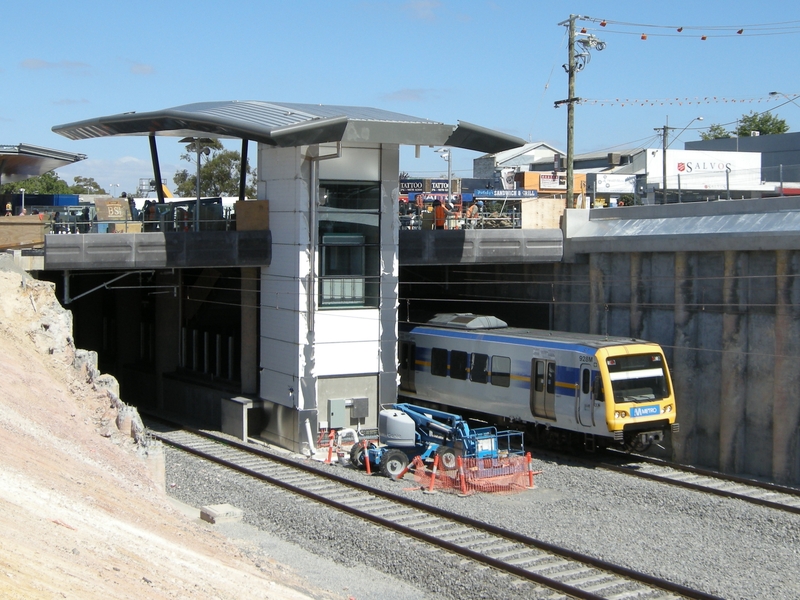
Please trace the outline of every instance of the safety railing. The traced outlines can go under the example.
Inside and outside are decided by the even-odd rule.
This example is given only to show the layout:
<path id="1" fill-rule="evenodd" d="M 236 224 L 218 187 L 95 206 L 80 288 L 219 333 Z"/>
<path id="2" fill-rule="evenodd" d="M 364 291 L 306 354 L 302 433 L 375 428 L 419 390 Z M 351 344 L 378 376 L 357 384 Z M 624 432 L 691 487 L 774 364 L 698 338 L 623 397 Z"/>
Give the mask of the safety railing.
<path id="1" fill-rule="evenodd" d="M 462 213 L 447 216 L 445 220 L 445 230 L 482 229 L 519 229 L 523 226 L 521 216 L 518 210 L 515 208 L 511 210 L 500 212 L 482 211 L 472 218 L 468 218 Z M 400 230 L 429 230 L 434 229 L 434 221 L 432 215 L 424 213 L 422 215 L 410 214 L 400 215 Z"/>

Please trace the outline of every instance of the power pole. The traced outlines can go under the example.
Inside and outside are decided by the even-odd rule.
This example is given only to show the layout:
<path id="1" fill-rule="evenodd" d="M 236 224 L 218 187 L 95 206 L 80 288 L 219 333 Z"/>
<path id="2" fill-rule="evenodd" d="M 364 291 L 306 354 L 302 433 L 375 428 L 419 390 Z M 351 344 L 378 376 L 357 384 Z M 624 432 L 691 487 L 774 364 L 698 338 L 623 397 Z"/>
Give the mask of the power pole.
<path id="1" fill-rule="evenodd" d="M 570 15 L 568 21 L 569 25 L 568 58 L 568 87 L 567 110 L 567 134 L 566 183 L 567 187 L 566 191 L 567 199 L 566 204 L 567 208 L 574 208 L 574 131 L 575 77 L 576 70 L 575 61 L 575 21 L 578 15 Z"/>
<path id="2" fill-rule="evenodd" d="M 585 28 L 581 30 L 582 37 L 576 41 L 575 24 L 577 19 L 588 19 L 579 15 L 570 15 L 569 19 L 558 24 L 568 27 L 568 63 L 562 66 L 568 74 L 568 99 L 555 101 L 555 107 L 567 103 L 567 149 L 566 166 L 567 208 L 574 208 L 574 120 L 575 104 L 581 101 L 575 95 L 575 77 L 577 72 L 582 70 L 590 60 L 590 49 L 601 51 L 605 48 L 606 44 L 592 35 L 587 33 Z M 581 44 L 580 52 L 576 54 L 575 43 Z"/>
<path id="3" fill-rule="evenodd" d="M 662 202 L 666 204 L 667 176 L 667 159 L 668 137 L 669 126 L 668 125 L 668 117 L 667 115 L 666 123 L 662 130 Z"/>

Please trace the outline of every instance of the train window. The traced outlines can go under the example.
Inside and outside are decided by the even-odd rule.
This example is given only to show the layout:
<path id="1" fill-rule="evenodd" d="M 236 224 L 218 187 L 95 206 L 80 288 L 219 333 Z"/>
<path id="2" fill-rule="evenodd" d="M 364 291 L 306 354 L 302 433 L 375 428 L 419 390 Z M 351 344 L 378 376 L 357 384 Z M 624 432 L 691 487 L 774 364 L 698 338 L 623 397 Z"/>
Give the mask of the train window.
<path id="1" fill-rule="evenodd" d="M 472 356 L 470 371 L 470 377 L 471 381 L 485 384 L 488 380 L 488 374 L 487 370 L 488 364 L 488 355 L 473 353 Z"/>
<path id="2" fill-rule="evenodd" d="M 510 358 L 501 356 L 492 356 L 491 381 L 492 385 L 506 387 L 510 387 L 510 380 L 511 362 Z"/>
<path id="3" fill-rule="evenodd" d="M 450 377 L 454 379 L 465 380 L 467 379 L 468 369 L 468 353 L 461 351 L 454 351 L 456 350 L 450 352 Z"/>
<path id="4" fill-rule="evenodd" d="M 615 402 L 643 402 L 665 398 L 669 395 L 669 390 L 663 358 L 660 354 L 646 354 L 613 357 L 606 360 Z"/>
<path id="5" fill-rule="evenodd" d="M 554 362 L 547 362 L 546 387 L 546 392 L 549 394 L 555 394 L 555 384 L 556 366 Z"/>
<path id="6" fill-rule="evenodd" d="M 582 394 L 588 394 L 591 388 L 590 377 L 590 369 L 584 367 L 582 374 Z"/>
<path id="7" fill-rule="evenodd" d="M 535 362 L 535 369 L 534 388 L 536 392 L 542 392 L 544 389 L 545 376 L 544 372 L 544 368 L 545 362 L 540 360 Z"/>
<path id="8" fill-rule="evenodd" d="M 446 349 L 436 348 L 432 348 L 431 353 L 431 374 L 435 376 L 446 377 L 448 368 L 447 360 L 448 356 L 448 352 Z"/>

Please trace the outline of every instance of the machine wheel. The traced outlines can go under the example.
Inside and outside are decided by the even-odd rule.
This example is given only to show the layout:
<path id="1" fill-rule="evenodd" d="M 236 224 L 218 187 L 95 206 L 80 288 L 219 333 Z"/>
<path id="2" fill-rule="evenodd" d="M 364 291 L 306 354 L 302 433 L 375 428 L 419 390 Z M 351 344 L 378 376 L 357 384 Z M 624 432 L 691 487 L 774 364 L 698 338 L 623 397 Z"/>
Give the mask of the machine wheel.
<path id="1" fill-rule="evenodd" d="M 395 448 L 386 451 L 381 458 L 380 468 L 383 475 L 393 480 L 398 480 L 406 468 L 409 463 L 408 456 L 401 450 Z"/>
<path id="2" fill-rule="evenodd" d="M 363 441 L 353 445 L 350 452 L 350 461 L 353 466 L 357 468 L 365 468 L 364 451 Z M 371 448 L 375 447 L 375 443 L 369 443 L 369 447 Z"/>
<path id="3" fill-rule="evenodd" d="M 440 446 L 436 452 L 439 458 L 439 465 L 442 470 L 449 471 L 453 471 L 457 469 L 458 465 L 458 459 L 462 454 L 460 450 L 452 447 L 444 446 Z"/>

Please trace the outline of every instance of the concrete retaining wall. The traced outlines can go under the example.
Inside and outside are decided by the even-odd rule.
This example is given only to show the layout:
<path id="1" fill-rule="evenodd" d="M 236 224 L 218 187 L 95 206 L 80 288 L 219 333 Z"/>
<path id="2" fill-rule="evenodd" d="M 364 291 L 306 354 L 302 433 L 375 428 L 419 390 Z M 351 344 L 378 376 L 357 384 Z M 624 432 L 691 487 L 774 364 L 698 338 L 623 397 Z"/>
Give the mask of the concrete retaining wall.
<path id="1" fill-rule="evenodd" d="M 554 268 L 557 282 L 554 312 L 554 329 L 644 338 L 662 344 L 670 365 L 677 397 L 680 432 L 672 437 L 670 449 L 674 460 L 735 473 L 766 477 L 782 483 L 800 484 L 800 279 L 800 250 L 628 253 L 595 253 L 583 263 L 561 264 Z"/>

